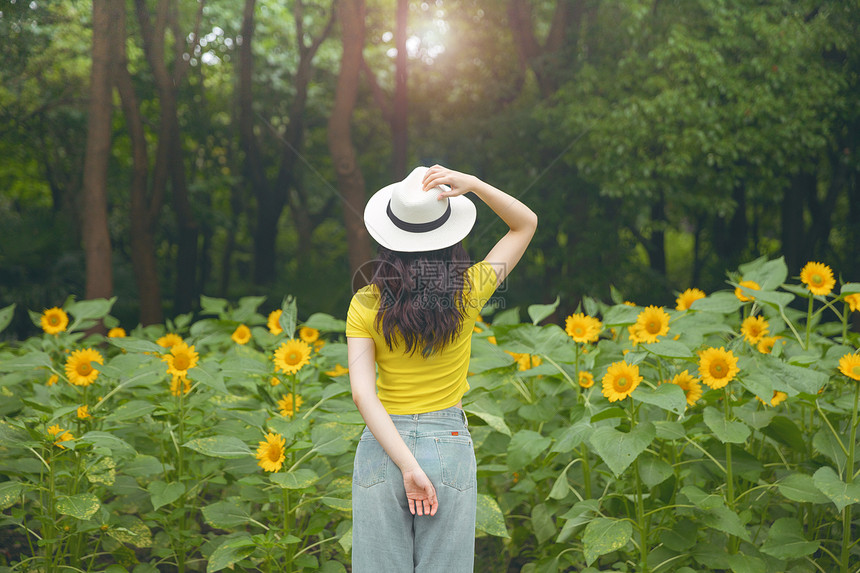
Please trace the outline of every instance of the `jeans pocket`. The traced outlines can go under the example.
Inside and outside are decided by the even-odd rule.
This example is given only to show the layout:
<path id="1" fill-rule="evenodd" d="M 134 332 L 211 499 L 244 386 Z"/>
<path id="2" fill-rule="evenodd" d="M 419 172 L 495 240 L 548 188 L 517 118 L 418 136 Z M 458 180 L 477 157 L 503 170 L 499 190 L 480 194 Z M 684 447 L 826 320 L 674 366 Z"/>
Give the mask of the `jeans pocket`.
<path id="1" fill-rule="evenodd" d="M 476 462 L 473 444 L 470 438 L 464 436 L 452 437 L 437 437 L 435 440 L 441 464 L 441 480 L 444 485 L 463 491 L 476 487 Z"/>
<path id="2" fill-rule="evenodd" d="M 370 487 L 385 481 L 388 462 L 388 456 L 377 440 L 371 436 L 361 438 L 357 447 L 354 465 L 354 474 L 353 478 L 356 483 L 363 487 Z"/>

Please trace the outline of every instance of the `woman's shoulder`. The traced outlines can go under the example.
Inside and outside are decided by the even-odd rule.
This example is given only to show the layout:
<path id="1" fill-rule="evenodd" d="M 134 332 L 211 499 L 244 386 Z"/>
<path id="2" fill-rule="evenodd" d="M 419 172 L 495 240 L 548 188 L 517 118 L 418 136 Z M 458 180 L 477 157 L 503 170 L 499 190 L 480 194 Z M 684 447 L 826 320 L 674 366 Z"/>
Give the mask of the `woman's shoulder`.
<path id="1" fill-rule="evenodd" d="M 494 289 L 497 279 L 497 273 L 491 264 L 485 260 L 480 260 L 467 269 L 467 273 L 473 289 L 480 291 L 490 287 Z"/>
<path id="2" fill-rule="evenodd" d="M 379 301 L 379 291 L 375 285 L 366 285 L 356 291 L 351 300 L 350 309 L 371 311 L 375 311 L 378 307 Z"/>

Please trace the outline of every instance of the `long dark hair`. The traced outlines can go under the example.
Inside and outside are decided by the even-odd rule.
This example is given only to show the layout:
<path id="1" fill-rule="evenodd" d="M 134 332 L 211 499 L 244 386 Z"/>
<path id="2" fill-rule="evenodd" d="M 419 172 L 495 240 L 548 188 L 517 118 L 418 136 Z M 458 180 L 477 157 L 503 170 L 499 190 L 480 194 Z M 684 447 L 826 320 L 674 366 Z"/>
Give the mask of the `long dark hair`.
<path id="1" fill-rule="evenodd" d="M 380 246 L 371 283 L 377 287 L 380 297 L 380 303 L 375 322 L 376 328 L 381 330 L 389 349 L 393 349 L 396 335 L 401 334 L 405 346 L 405 351 L 410 354 L 420 349 L 421 353 L 425 357 L 440 351 L 457 337 L 461 329 L 466 312 L 464 301 L 465 290 L 471 288 L 466 272 L 471 264 L 468 254 L 460 242 L 454 245 L 440 250 L 417 252 L 399 252 Z"/>

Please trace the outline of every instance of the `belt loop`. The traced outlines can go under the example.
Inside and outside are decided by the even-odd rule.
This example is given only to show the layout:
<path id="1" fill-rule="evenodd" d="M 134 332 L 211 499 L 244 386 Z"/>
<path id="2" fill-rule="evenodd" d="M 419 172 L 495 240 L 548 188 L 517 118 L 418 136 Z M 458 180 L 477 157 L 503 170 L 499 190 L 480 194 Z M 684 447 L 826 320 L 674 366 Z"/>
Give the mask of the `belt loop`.
<path id="1" fill-rule="evenodd" d="M 463 421 L 463 423 L 465 427 L 468 427 L 468 421 L 466 413 L 464 409 L 460 411 L 462 411 Z"/>

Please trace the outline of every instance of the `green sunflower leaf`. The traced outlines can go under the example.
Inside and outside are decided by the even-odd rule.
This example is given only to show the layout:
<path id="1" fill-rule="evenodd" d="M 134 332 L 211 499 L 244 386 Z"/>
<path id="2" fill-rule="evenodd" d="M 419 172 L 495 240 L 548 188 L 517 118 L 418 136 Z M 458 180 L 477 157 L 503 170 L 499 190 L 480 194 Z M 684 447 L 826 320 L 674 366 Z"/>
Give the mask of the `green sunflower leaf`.
<path id="1" fill-rule="evenodd" d="M 505 538 L 510 538 L 505 522 L 504 516 L 496 500 L 488 494 L 478 494 L 477 504 L 476 529 L 484 532 L 490 535 Z"/>
<path id="2" fill-rule="evenodd" d="M 649 422 L 638 424 L 630 433 L 624 433 L 609 427 L 604 426 L 596 429 L 591 436 L 590 441 L 596 452 L 618 478 L 650 444 L 656 436 L 656 430 L 653 424 Z"/>
<path id="3" fill-rule="evenodd" d="M 813 475 L 813 481 L 816 487 L 833 502 L 838 511 L 842 511 L 846 506 L 860 502 L 860 483 L 845 483 L 832 468 L 825 466 L 818 469 Z"/>
<path id="4" fill-rule="evenodd" d="M 820 541 L 808 541 L 803 535 L 800 522 L 792 518 L 783 517 L 776 520 L 769 530 L 767 539 L 761 547 L 762 552 L 780 559 L 795 559 L 810 555 L 819 549 Z"/>
<path id="5" fill-rule="evenodd" d="M 88 519 L 94 515 L 100 507 L 100 501 L 93 493 L 85 493 L 72 496 L 59 496 L 56 503 L 56 510 L 63 515 L 68 515 L 83 520 Z"/>
<path id="6" fill-rule="evenodd" d="M 225 436 L 218 435 L 197 439 L 186 442 L 183 446 L 208 456 L 222 458 L 239 458 L 254 454 L 252 450 L 240 439 L 230 436 Z"/>
<path id="7" fill-rule="evenodd" d="M 705 423 L 719 441 L 723 443 L 744 443 L 749 436 L 751 431 L 747 425 L 742 422 L 734 420 L 726 420 L 724 415 L 717 409 L 709 406 L 705 408 L 703 415 Z"/>
<path id="8" fill-rule="evenodd" d="M 583 543 L 586 562 L 589 566 L 600 556 L 622 548 L 629 542 L 632 536 L 632 524 L 628 521 L 624 521 L 605 518 L 596 518 L 588 523 L 583 534 Z"/>

